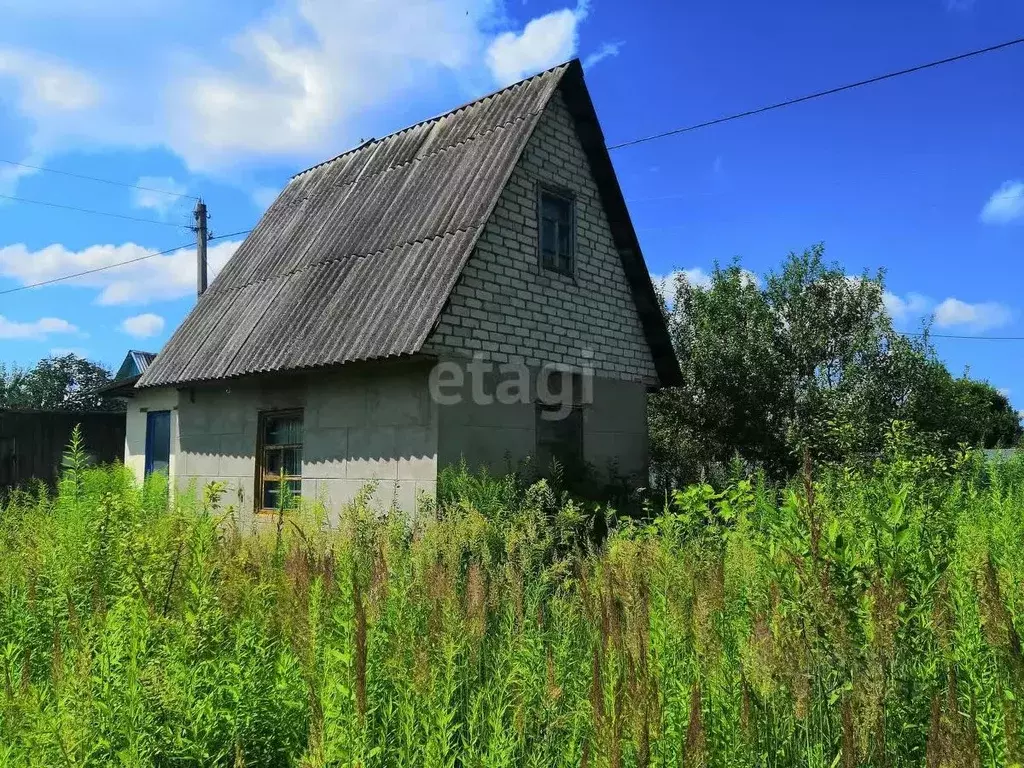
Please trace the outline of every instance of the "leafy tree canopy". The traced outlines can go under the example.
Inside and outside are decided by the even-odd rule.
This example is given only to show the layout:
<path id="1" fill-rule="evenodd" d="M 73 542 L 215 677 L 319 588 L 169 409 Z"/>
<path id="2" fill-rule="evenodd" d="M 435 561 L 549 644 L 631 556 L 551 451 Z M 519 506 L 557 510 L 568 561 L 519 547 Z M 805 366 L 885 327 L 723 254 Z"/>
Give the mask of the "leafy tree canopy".
<path id="1" fill-rule="evenodd" d="M 114 399 L 101 397 L 95 394 L 96 389 L 112 380 L 111 373 L 106 368 L 74 354 L 47 357 L 29 369 L 0 367 L 0 408 L 81 411 L 106 410 L 123 410 L 123 404 Z"/>
<path id="2" fill-rule="evenodd" d="M 850 276 L 836 264 L 826 263 L 821 244 L 801 254 L 790 254 L 780 269 L 760 281 L 735 262 L 724 268 L 716 266 L 709 287 L 693 285 L 680 273 L 664 308 L 683 374 L 683 384 L 652 396 L 649 416 L 655 467 L 663 481 L 687 482 L 708 477 L 737 458 L 778 478 L 793 474 L 805 449 L 819 462 L 876 457 L 893 420 L 906 421 L 940 448 L 953 448 L 962 443 L 983 447 L 1016 445 L 1021 435 L 1020 420 L 1005 397 L 987 382 L 953 377 L 933 352 L 926 325 L 918 337 L 895 332 L 884 302 L 884 273 Z"/>

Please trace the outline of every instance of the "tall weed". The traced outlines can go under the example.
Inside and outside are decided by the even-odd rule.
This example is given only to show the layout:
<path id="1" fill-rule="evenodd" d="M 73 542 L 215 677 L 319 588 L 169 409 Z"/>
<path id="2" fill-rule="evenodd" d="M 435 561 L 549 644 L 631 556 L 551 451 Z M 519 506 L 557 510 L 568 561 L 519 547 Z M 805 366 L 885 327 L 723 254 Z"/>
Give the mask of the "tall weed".
<path id="1" fill-rule="evenodd" d="M 645 520 L 617 520 L 604 509 L 583 506 L 545 484 L 481 477 L 457 468 L 446 474 L 438 506 L 417 520 L 372 509 L 366 493 L 328 524 L 325 509 L 300 508 L 251 533 L 237 530 L 215 487 L 169 501 L 166 481 L 156 476 L 139 488 L 124 468 L 93 468 L 71 456 L 55 494 L 16 495 L 0 513 L 0 764 L 15 766 L 459 766 L 901 766 L 1020 765 L 1024 754 L 1024 458 L 991 465 L 968 453 L 951 463 L 898 449 L 871 469 L 813 470 L 784 490 L 741 479 L 720 492 L 704 484 L 677 491 Z M 593 539 L 594 520 L 610 525 L 606 539 Z"/>

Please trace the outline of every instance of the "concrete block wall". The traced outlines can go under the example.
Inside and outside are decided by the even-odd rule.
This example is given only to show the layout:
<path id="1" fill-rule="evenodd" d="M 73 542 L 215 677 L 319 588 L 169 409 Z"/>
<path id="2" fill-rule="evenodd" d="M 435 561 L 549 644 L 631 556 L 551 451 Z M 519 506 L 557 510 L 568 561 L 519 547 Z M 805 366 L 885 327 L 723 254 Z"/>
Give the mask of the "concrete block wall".
<path id="1" fill-rule="evenodd" d="M 446 389 L 446 393 L 458 394 L 458 403 L 438 406 L 438 468 L 464 460 L 474 470 L 485 467 L 493 474 L 503 474 L 523 461 L 536 457 L 536 391 L 530 391 L 529 401 L 509 404 L 475 402 L 471 382 L 467 378 L 461 388 Z M 648 438 L 646 414 L 647 387 L 644 383 L 605 377 L 594 377 L 592 385 L 592 401 L 583 405 L 583 458 L 598 473 L 607 476 L 612 469 L 621 476 L 635 477 L 646 483 L 648 463 Z M 482 392 L 493 396 L 501 374 L 496 369 L 484 377 Z M 530 380 L 535 386 L 539 371 L 531 368 Z"/>
<path id="2" fill-rule="evenodd" d="M 593 403 L 584 409 L 584 460 L 603 474 L 612 468 L 619 476 L 638 478 L 643 485 L 647 485 L 648 462 L 647 387 L 642 384 L 615 379 L 595 378 L 593 388 Z"/>
<path id="3" fill-rule="evenodd" d="M 440 321 L 424 349 L 440 356 L 464 356 L 479 352 L 496 362 L 524 362 L 532 367 L 555 362 L 582 368 L 593 367 L 599 376 L 655 384 L 658 378 L 595 182 L 561 93 L 552 97 L 472 255 Z M 575 275 L 570 277 L 542 269 L 539 265 L 537 207 L 539 182 L 571 191 L 575 197 L 576 232 Z"/>
<path id="4" fill-rule="evenodd" d="M 171 424 L 177 438 L 172 447 L 172 475 L 179 490 L 194 484 L 198 490 L 213 480 L 223 481 L 229 486 L 222 503 L 233 504 L 247 517 L 255 508 L 256 452 L 260 411 L 302 408 L 303 414 L 302 496 L 308 499 L 322 499 L 334 515 L 369 483 L 377 483 L 374 504 L 387 508 L 394 502 L 401 508 L 413 512 L 420 493 L 436 494 L 437 440 L 437 413 L 427 388 L 428 368 L 422 364 L 382 364 L 343 371 L 313 373 L 306 376 L 268 376 L 248 382 L 230 382 L 184 390 L 143 391 L 142 398 L 178 397 L 177 417 Z M 129 441 L 144 446 L 145 418 L 138 425 L 129 420 Z M 142 464 L 138 462 L 137 475 L 142 477 Z"/>
<path id="5" fill-rule="evenodd" d="M 449 387 L 443 391 L 458 402 L 438 406 L 439 423 L 438 442 L 438 468 L 459 463 L 463 458 L 474 471 L 484 466 L 493 474 L 503 474 L 521 461 L 535 454 L 536 444 L 534 391 L 529 393 L 530 402 L 510 404 L 477 402 L 474 396 L 472 380 L 467 375 L 461 387 Z M 478 388 L 493 398 L 500 376 L 495 368 L 485 374 Z"/>

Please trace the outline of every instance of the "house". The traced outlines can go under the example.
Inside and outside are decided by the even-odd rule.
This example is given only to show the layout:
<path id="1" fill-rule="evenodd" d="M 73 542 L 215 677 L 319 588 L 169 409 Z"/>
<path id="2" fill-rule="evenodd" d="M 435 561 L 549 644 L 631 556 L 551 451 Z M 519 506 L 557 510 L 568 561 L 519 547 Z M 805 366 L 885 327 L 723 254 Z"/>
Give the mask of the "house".
<path id="1" fill-rule="evenodd" d="M 223 479 L 242 509 L 275 509 L 286 493 L 321 499 L 335 508 L 375 480 L 379 500 L 412 509 L 421 492 L 433 493 L 439 468 L 462 459 L 497 470 L 528 456 L 585 462 L 598 471 L 647 476 L 647 391 L 676 383 L 680 374 L 654 287 L 644 262 L 578 62 L 574 60 L 437 117 L 360 146 L 294 177 L 140 378 L 129 403 L 126 461 L 141 475 L 147 462 L 142 447 L 167 457 L 167 468 L 177 486 Z"/>

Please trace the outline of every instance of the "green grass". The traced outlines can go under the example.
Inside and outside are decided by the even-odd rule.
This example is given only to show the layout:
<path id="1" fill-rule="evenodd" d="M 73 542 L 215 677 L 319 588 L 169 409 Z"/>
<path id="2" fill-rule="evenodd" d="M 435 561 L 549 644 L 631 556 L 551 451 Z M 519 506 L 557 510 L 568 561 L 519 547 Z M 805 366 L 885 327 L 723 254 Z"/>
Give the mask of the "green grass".
<path id="1" fill-rule="evenodd" d="M 169 506 L 160 479 L 138 488 L 124 468 L 91 469 L 71 463 L 55 495 L 18 496 L 0 514 L 0 766 L 421 766 L 432 768 L 523 766 L 1002 766 L 1022 763 L 1024 666 L 1019 635 L 1024 599 L 1024 459 L 989 467 L 973 456 L 955 461 L 889 456 L 868 475 L 838 468 L 779 492 L 740 480 L 721 493 L 702 485 L 678 491 L 644 523 L 610 519 L 608 539 L 593 545 L 594 511 L 559 497 L 543 482 L 529 487 L 455 471 L 446 475 L 441 506 L 413 523 L 354 502 L 334 528 L 323 527 L 323 510 L 305 508 L 258 532 L 239 530 L 215 489 Z"/>

